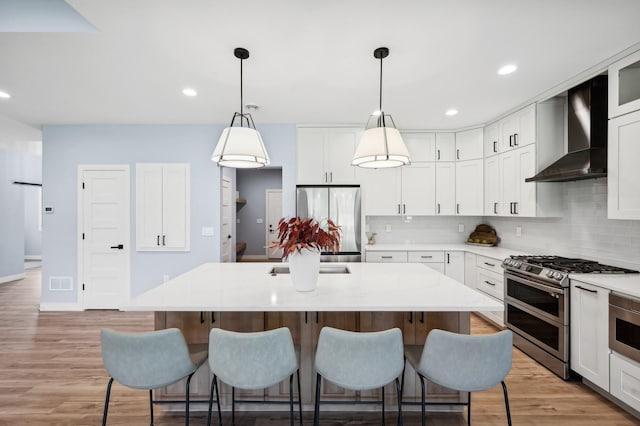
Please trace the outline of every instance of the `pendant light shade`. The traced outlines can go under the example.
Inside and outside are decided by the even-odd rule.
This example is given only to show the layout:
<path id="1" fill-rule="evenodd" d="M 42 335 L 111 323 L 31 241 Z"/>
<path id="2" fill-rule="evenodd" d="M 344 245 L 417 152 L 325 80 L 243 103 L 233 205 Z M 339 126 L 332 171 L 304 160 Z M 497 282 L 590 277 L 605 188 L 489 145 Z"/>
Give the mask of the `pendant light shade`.
<path id="1" fill-rule="evenodd" d="M 398 131 L 392 118 L 389 114 L 385 114 L 382 108 L 382 59 L 388 56 L 390 50 L 385 47 L 379 47 L 374 52 L 374 57 L 380 60 L 380 79 L 379 102 L 379 110 L 375 113 L 371 115 L 364 133 L 355 152 L 351 165 L 367 168 L 386 168 L 397 167 L 410 164 L 410 156 L 405 144 L 399 131 Z M 377 124 L 370 126 L 373 120 Z"/>
<path id="2" fill-rule="evenodd" d="M 236 48 L 233 53 L 240 61 L 240 100 L 241 104 L 240 113 L 236 112 L 233 117 L 230 126 L 224 129 L 213 152 L 211 159 L 220 166 L 236 168 L 257 168 L 267 166 L 270 161 L 260 134 L 256 129 L 250 113 L 243 113 L 243 99 L 242 60 L 249 58 L 249 51 L 243 48 Z M 237 120 L 239 125 L 234 126 Z"/>

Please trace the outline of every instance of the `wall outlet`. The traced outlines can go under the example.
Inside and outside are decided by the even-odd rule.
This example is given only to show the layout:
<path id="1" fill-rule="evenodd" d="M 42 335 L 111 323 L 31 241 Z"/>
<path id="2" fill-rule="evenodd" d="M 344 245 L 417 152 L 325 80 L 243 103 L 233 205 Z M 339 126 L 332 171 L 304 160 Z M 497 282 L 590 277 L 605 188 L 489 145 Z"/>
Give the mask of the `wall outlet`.
<path id="1" fill-rule="evenodd" d="M 387 232 L 391 232 L 391 224 L 385 224 L 385 231 Z"/>
<path id="2" fill-rule="evenodd" d="M 263 223 L 263 219 L 261 218 L 257 218 L 256 221 L 256 223 L 261 224 Z"/>
<path id="3" fill-rule="evenodd" d="M 459 233 L 463 233 L 464 231 L 464 224 L 460 223 L 459 225 L 458 223 L 458 231 Z"/>
<path id="4" fill-rule="evenodd" d="M 170 278 L 169 275 L 163 275 L 163 282 L 165 282 L 169 281 Z"/>
<path id="5" fill-rule="evenodd" d="M 214 234 L 214 228 L 212 227 L 202 227 L 201 234 L 203 236 L 213 236 Z"/>
<path id="6" fill-rule="evenodd" d="M 522 227 L 520 226 L 516 226 L 515 231 L 516 238 L 517 237 L 521 237 L 522 235 Z"/>

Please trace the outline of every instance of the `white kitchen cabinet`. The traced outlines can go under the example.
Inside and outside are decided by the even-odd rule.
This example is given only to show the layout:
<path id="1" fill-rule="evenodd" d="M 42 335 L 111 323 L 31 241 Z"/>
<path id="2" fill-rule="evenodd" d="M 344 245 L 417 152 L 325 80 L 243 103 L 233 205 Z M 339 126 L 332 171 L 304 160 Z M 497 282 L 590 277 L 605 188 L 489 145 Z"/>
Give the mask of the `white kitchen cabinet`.
<path id="1" fill-rule="evenodd" d="M 640 110 L 626 115 L 609 120 L 608 130 L 608 219 L 640 219 L 640 168 L 637 163 L 640 158 Z"/>
<path id="2" fill-rule="evenodd" d="M 381 263 L 407 263 L 408 259 L 407 252 L 405 251 L 367 251 L 366 256 L 366 262 Z"/>
<path id="3" fill-rule="evenodd" d="M 459 282 L 463 284 L 465 283 L 465 252 L 461 251 L 447 251 L 445 254 L 444 273 L 449 277 L 454 279 Z"/>
<path id="4" fill-rule="evenodd" d="M 356 183 L 356 176 L 355 167 L 351 165 L 354 153 L 361 134 L 362 130 L 357 128 L 313 128 L 302 127 L 297 129 L 297 180 L 299 184 L 351 184 Z"/>
<path id="5" fill-rule="evenodd" d="M 435 135 L 436 161 L 449 162 L 455 161 L 455 148 L 455 133 L 436 133 Z"/>
<path id="6" fill-rule="evenodd" d="M 402 195 L 401 176 L 401 168 L 373 169 L 369 169 L 361 168 L 358 172 L 362 189 L 362 206 L 365 215 L 376 216 L 382 216 L 397 215 L 401 213 Z"/>
<path id="7" fill-rule="evenodd" d="M 412 164 L 420 162 L 432 162 L 436 160 L 436 150 L 435 146 L 436 142 L 436 138 L 435 133 L 419 132 L 401 132 L 404 141 L 410 155 L 410 159 Z"/>
<path id="8" fill-rule="evenodd" d="M 408 263 L 422 263 L 431 268 L 441 273 L 445 274 L 445 252 L 436 250 L 434 251 L 408 251 Z"/>
<path id="9" fill-rule="evenodd" d="M 480 291 L 492 298 L 502 303 L 504 299 L 504 276 L 501 264 L 502 260 L 480 255 L 476 255 L 475 286 L 476 290 Z M 495 312 L 478 312 L 479 315 L 488 319 L 503 328 L 504 324 L 504 311 L 497 311 Z"/>
<path id="10" fill-rule="evenodd" d="M 501 201 L 504 205 L 505 215 L 516 216 L 536 216 L 536 182 L 525 182 L 525 178 L 535 175 L 535 145 L 530 145 L 525 147 L 513 150 L 500 154 L 499 165 L 501 172 L 501 182 L 502 186 Z"/>
<path id="11" fill-rule="evenodd" d="M 614 352 L 610 354 L 610 393 L 617 398 L 634 409 L 640 411 L 640 364 Z"/>
<path id="12" fill-rule="evenodd" d="M 484 150 L 483 141 L 484 133 L 482 128 L 478 128 L 455 133 L 456 157 L 456 161 L 462 161 L 479 159 L 483 159 L 483 148 Z"/>
<path id="13" fill-rule="evenodd" d="M 136 164 L 136 250 L 141 251 L 189 251 L 190 247 L 190 168 L 189 164 Z"/>
<path id="14" fill-rule="evenodd" d="M 476 258 L 477 258 L 476 254 L 468 252 L 464 252 L 464 284 L 468 287 L 475 289 L 476 287 Z"/>
<path id="15" fill-rule="evenodd" d="M 484 208 L 483 161 L 481 158 L 476 160 L 458 161 L 455 164 L 456 174 L 455 172 L 455 179 L 456 214 L 470 216 L 482 216 Z"/>
<path id="16" fill-rule="evenodd" d="M 435 162 L 419 163 L 399 168 L 383 169 L 363 169 L 359 174 L 363 191 L 363 204 L 365 215 L 433 215 L 435 210 Z"/>
<path id="17" fill-rule="evenodd" d="M 608 345 L 608 304 L 609 290 L 571 279 L 570 292 L 570 318 L 571 330 L 570 339 L 571 369 L 578 373 L 591 382 L 608 392 L 609 388 L 609 359 L 610 351 Z"/>
<path id="18" fill-rule="evenodd" d="M 435 179 L 436 185 L 435 189 L 436 207 L 436 215 L 455 215 L 455 173 L 455 162 L 436 162 L 436 175 Z"/>
<path id="19" fill-rule="evenodd" d="M 613 64 L 608 69 L 608 112 L 609 118 L 617 117 L 631 112 L 640 110 L 640 50 L 628 56 L 627 56 Z"/>
<path id="20" fill-rule="evenodd" d="M 535 143 L 536 139 L 536 104 L 532 104 L 500 120 L 500 152 L 505 152 L 509 150 Z"/>
<path id="21" fill-rule="evenodd" d="M 435 170 L 435 163 L 431 162 L 429 163 L 417 163 L 407 166 L 401 168 L 402 204 L 401 214 L 406 215 L 433 215 L 435 212 L 435 181 L 436 177 Z"/>
<path id="22" fill-rule="evenodd" d="M 484 128 L 483 142 L 484 148 L 484 156 L 485 158 L 496 154 L 500 152 L 500 122 L 495 122 L 488 125 Z"/>
<path id="23" fill-rule="evenodd" d="M 483 212 L 485 216 L 499 216 L 503 215 L 502 208 L 501 192 L 502 188 L 502 181 L 500 165 L 500 155 L 494 155 L 484 159 L 484 166 L 483 170 L 484 178 L 484 207 Z"/>

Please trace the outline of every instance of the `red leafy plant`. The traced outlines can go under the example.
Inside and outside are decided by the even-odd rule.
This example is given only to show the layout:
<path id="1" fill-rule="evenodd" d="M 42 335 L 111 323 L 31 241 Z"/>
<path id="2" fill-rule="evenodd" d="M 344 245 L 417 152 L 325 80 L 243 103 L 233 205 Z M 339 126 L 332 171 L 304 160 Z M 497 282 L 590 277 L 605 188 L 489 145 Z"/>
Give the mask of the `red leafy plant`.
<path id="1" fill-rule="evenodd" d="M 267 247 L 276 249 L 282 249 L 282 258 L 285 259 L 291 254 L 295 252 L 300 252 L 304 249 L 337 252 L 340 245 L 341 229 L 334 222 L 328 219 L 326 221 L 326 229 L 316 220 L 312 218 L 302 219 L 298 217 L 294 217 L 287 220 L 284 218 L 280 219 L 278 226 L 278 240 L 273 242 Z"/>

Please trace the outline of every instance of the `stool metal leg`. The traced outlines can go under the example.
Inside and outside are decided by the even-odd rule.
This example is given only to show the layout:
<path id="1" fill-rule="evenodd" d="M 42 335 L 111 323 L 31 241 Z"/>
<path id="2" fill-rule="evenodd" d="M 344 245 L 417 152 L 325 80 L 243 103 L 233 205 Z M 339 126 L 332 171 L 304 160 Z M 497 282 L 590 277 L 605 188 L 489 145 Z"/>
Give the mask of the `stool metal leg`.
<path id="1" fill-rule="evenodd" d="M 194 373 L 191 373 L 187 378 L 185 388 L 185 397 L 186 395 L 185 404 L 185 426 L 189 426 L 190 403 L 190 382 Z"/>
<path id="2" fill-rule="evenodd" d="M 321 381 L 321 376 L 318 372 L 317 374 L 316 391 L 315 403 L 314 414 L 314 426 L 318 426 L 319 424 L 319 409 L 320 403 Z"/>
<path id="3" fill-rule="evenodd" d="M 422 426 L 425 426 L 426 422 L 425 403 L 426 403 L 425 399 L 425 387 L 424 378 L 423 376 L 419 374 L 419 376 L 421 384 L 421 422 Z"/>
<path id="4" fill-rule="evenodd" d="M 395 379 L 397 396 L 398 412 L 398 424 L 399 426 L 403 426 L 402 405 L 402 387 L 398 378 Z"/>
<path id="5" fill-rule="evenodd" d="M 501 382 L 503 389 L 506 411 L 507 415 L 508 425 L 510 426 L 512 425 L 510 411 L 508 396 L 507 388 L 505 383 L 506 382 L 502 381 Z"/>
<path id="6" fill-rule="evenodd" d="M 381 393 L 382 397 L 381 401 L 382 403 L 382 425 L 384 426 L 385 424 L 385 396 L 384 385 L 381 389 Z"/>
<path id="7" fill-rule="evenodd" d="M 467 421 L 468 426 L 471 426 L 471 392 L 468 392 L 468 401 L 467 405 L 468 409 L 468 423 Z"/>
<path id="8" fill-rule="evenodd" d="M 222 426 L 222 421 L 220 405 L 219 394 L 217 391 L 217 378 L 214 374 L 211 384 L 209 400 L 209 403 L 207 419 L 207 426 L 211 426 L 211 417 L 212 407 L 214 394 L 215 392 L 218 412 L 219 426 Z"/>
<path id="9" fill-rule="evenodd" d="M 232 387 L 232 426 L 235 426 L 235 387 Z"/>
<path id="10" fill-rule="evenodd" d="M 106 424 L 110 394 L 112 384 L 114 380 L 112 377 L 111 377 L 108 383 L 105 400 L 104 409 L 103 415 L 102 426 L 105 426 Z"/>
<path id="11" fill-rule="evenodd" d="M 302 414 L 302 409 L 301 394 L 300 379 L 300 375 L 299 368 L 296 372 L 297 380 L 298 395 L 299 413 L 300 416 L 299 421 L 301 426 L 303 425 Z"/>
<path id="12" fill-rule="evenodd" d="M 289 380 L 289 394 L 290 414 L 290 425 L 292 426 L 294 425 L 294 421 L 293 400 L 293 374 L 291 374 Z"/>
<path id="13" fill-rule="evenodd" d="M 154 419 L 153 404 L 153 400 L 152 391 L 150 388 L 149 393 L 150 411 L 150 426 L 154 426 Z"/>

